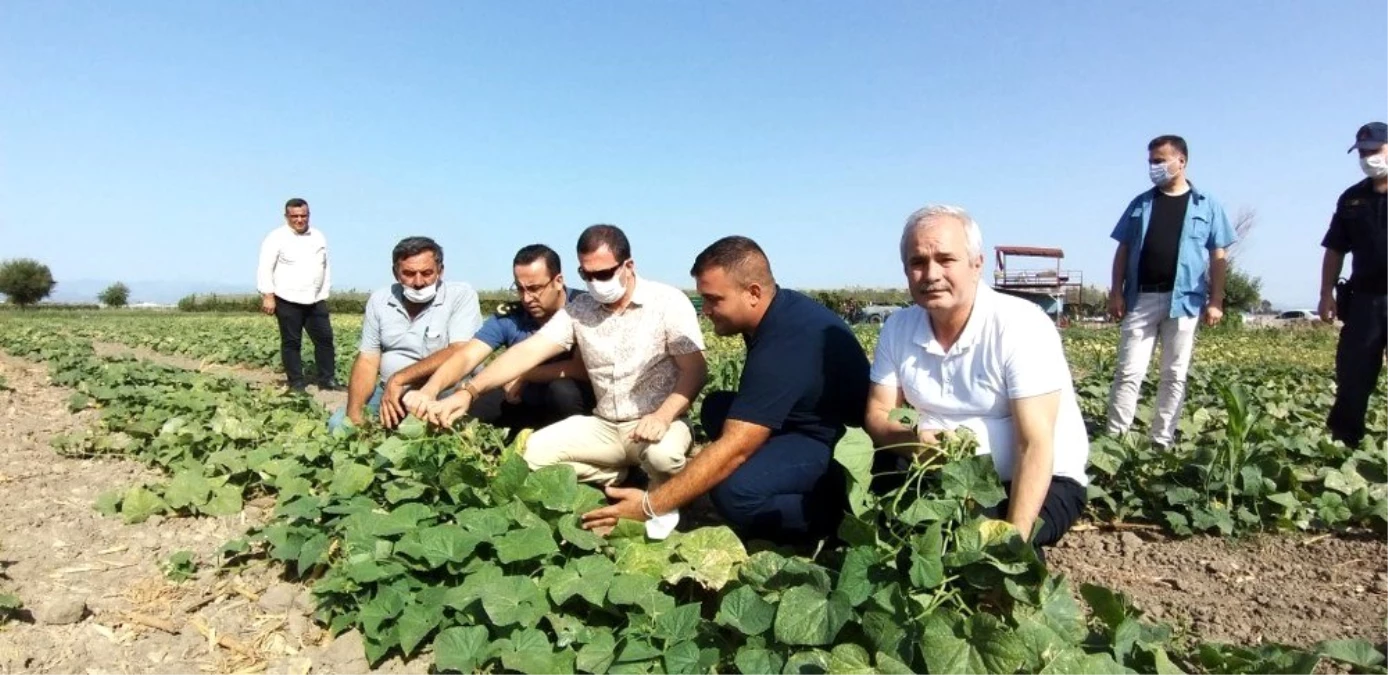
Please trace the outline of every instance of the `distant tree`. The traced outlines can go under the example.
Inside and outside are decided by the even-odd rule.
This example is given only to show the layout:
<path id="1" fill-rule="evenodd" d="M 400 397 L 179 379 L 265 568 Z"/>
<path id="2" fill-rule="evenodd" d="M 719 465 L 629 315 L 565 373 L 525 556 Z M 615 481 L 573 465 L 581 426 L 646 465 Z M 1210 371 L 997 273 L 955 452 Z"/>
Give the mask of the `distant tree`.
<path id="1" fill-rule="evenodd" d="M 32 259 L 22 258 L 9 260 L 0 264 L 0 292 L 7 296 L 10 303 L 25 307 L 38 302 L 51 294 L 56 284 L 48 267 Z"/>
<path id="2" fill-rule="evenodd" d="M 1259 305 L 1259 312 L 1265 314 L 1270 314 L 1273 310 L 1273 306 L 1270 300 L 1266 299 L 1262 299 Z"/>
<path id="3" fill-rule="evenodd" d="M 1224 309 L 1226 313 L 1234 311 L 1251 311 L 1261 305 L 1261 279 L 1248 274 L 1231 262 L 1227 273 L 1225 287 Z"/>
<path id="4" fill-rule="evenodd" d="M 100 302 L 110 307 L 125 307 L 128 303 L 130 291 L 128 287 L 121 282 L 116 282 L 101 292 L 97 297 Z"/>
<path id="5" fill-rule="evenodd" d="M 1236 211 L 1232 223 L 1235 234 L 1235 243 L 1227 249 L 1228 261 L 1228 270 L 1226 278 L 1224 310 L 1229 311 L 1251 312 L 1260 307 L 1262 303 L 1261 292 L 1261 279 L 1245 271 L 1238 263 L 1237 257 L 1245 250 L 1247 241 L 1255 229 L 1258 221 L 1257 212 L 1253 207 L 1243 206 Z"/>

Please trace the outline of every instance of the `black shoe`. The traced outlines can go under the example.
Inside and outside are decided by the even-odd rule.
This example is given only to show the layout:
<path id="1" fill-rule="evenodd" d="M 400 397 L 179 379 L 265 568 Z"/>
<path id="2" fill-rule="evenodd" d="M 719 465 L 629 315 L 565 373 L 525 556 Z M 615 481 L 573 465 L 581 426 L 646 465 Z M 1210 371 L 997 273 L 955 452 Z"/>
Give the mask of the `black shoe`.
<path id="1" fill-rule="evenodd" d="M 289 392 L 301 394 L 307 394 L 307 384 L 299 380 L 298 382 L 290 381 L 287 386 Z"/>
<path id="2" fill-rule="evenodd" d="M 346 391 L 346 388 L 334 379 L 332 379 L 320 385 L 319 389 L 322 391 L 341 392 Z"/>

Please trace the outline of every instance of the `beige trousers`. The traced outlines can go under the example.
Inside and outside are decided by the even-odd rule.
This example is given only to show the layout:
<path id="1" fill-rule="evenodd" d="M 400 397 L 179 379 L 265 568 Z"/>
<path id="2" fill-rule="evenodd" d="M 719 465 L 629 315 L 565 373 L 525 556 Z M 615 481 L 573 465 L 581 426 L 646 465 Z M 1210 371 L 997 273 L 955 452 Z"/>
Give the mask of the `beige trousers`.
<path id="1" fill-rule="evenodd" d="M 598 417 L 576 415 L 536 431 L 529 438 L 522 453 L 532 470 L 559 463 L 569 463 L 576 471 L 579 481 L 604 485 L 612 485 L 624 479 L 630 466 L 640 466 L 650 478 L 653 486 L 661 484 L 684 468 L 692 441 L 692 433 L 686 421 L 678 420 L 671 424 L 662 439 L 655 443 L 635 442 L 628 437 L 640 421 L 611 422 Z"/>

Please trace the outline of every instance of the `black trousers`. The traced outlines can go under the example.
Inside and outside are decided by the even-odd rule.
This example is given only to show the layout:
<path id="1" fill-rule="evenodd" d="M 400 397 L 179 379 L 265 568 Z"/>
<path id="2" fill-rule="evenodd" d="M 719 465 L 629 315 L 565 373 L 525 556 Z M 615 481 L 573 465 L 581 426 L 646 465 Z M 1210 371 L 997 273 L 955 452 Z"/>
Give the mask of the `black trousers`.
<path id="1" fill-rule="evenodd" d="M 322 385 L 336 380 L 335 350 L 328 308 L 325 301 L 308 304 L 293 303 L 276 296 L 275 314 L 279 328 L 281 344 L 281 357 L 290 386 L 303 386 L 305 382 L 301 357 L 302 333 L 306 330 L 313 343 L 318 380 Z"/>
<path id="2" fill-rule="evenodd" d="M 591 414 L 595 406 L 595 396 L 590 384 L 586 381 L 563 379 L 542 383 L 527 383 L 520 402 L 514 403 L 506 402 L 503 390 L 497 389 L 485 393 L 470 406 L 469 415 L 491 425 L 511 429 L 513 438 L 522 428 L 538 429 L 563 420 L 571 416 Z"/>
<path id="3" fill-rule="evenodd" d="M 1365 434 L 1365 418 L 1370 397 L 1378 381 L 1388 345 L 1388 296 L 1356 292 L 1349 298 L 1337 346 L 1335 370 L 1337 388 L 1335 401 L 1328 416 L 1327 424 L 1333 437 L 1352 447 L 1357 447 Z"/>
<path id="4" fill-rule="evenodd" d="M 801 544 L 825 537 L 834 538 L 847 507 L 845 477 L 841 467 L 833 458 L 832 445 L 799 433 L 776 433 L 729 476 L 710 491 L 709 496 L 718 513 L 744 539 L 763 539 L 780 544 Z M 706 395 L 702 404 L 701 424 L 711 439 L 720 438 L 735 396 L 731 391 L 714 391 Z"/>

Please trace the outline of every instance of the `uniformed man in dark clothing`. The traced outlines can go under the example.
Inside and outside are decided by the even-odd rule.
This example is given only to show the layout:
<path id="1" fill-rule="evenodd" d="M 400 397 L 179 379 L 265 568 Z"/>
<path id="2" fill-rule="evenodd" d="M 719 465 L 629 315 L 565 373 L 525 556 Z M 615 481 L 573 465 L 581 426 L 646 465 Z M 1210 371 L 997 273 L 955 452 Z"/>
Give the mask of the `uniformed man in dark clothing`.
<path id="1" fill-rule="evenodd" d="M 1321 278 L 1319 312 L 1323 321 L 1329 322 L 1338 317 L 1343 323 L 1336 352 L 1336 398 L 1328 418 L 1328 425 L 1333 437 L 1356 448 L 1365 434 L 1365 418 L 1369 399 L 1382 369 L 1388 343 L 1388 228 L 1388 123 L 1374 122 L 1360 127 L 1350 151 L 1358 150 L 1361 167 L 1367 177 L 1342 193 L 1322 245 L 1325 249 Z M 1352 256 L 1351 275 L 1347 282 L 1338 283 L 1345 254 Z"/>

